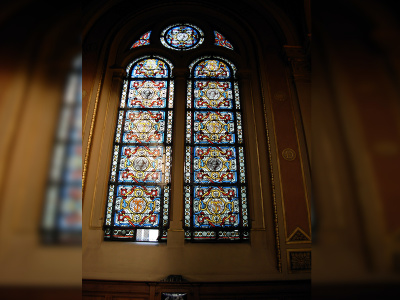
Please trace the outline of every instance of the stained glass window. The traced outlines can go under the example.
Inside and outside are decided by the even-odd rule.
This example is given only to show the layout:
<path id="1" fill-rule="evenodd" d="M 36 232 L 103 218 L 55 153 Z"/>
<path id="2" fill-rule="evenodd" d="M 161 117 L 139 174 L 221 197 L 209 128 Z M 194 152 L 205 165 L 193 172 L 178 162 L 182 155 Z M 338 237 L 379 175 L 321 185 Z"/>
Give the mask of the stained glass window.
<path id="1" fill-rule="evenodd" d="M 242 120 L 238 82 L 236 80 L 236 66 L 221 57 L 210 56 L 195 60 L 190 66 L 190 78 L 188 82 L 186 108 L 186 136 L 184 189 L 185 201 L 185 215 L 184 224 L 186 240 L 195 241 L 241 241 L 249 239 L 249 227 L 243 133 Z"/>
<path id="2" fill-rule="evenodd" d="M 117 116 L 117 121 L 113 147 L 109 186 L 108 190 L 105 223 L 104 227 L 106 240 L 153 241 L 166 241 L 167 237 L 170 191 L 172 150 L 172 131 L 174 83 L 172 79 L 172 73 L 173 65 L 166 59 L 156 56 L 147 56 L 134 60 L 126 69 L 128 76 L 123 83 L 120 105 Z"/>
<path id="3" fill-rule="evenodd" d="M 214 31 L 215 39 L 215 45 L 220 46 L 233 50 L 233 46 L 232 45 L 223 35 L 216 31 Z"/>
<path id="4" fill-rule="evenodd" d="M 131 47 L 131 49 L 136 48 L 140 46 L 149 45 L 150 43 L 150 37 L 151 31 L 148 31 L 139 38 Z"/>
<path id="5" fill-rule="evenodd" d="M 204 35 L 202 30 L 196 26 L 189 24 L 175 24 L 164 29 L 161 34 L 161 42 L 165 47 L 176 50 L 186 50 L 193 49 L 197 47 L 204 42 Z"/>
<path id="6" fill-rule="evenodd" d="M 46 244 L 81 244 L 82 216 L 82 116 L 82 97 L 81 90 L 82 58 L 80 55 L 73 61 L 73 69 L 69 76 L 61 109 L 60 119 L 54 143 L 53 157 L 49 177 L 41 227 L 41 233 L 42 241 Z"/>

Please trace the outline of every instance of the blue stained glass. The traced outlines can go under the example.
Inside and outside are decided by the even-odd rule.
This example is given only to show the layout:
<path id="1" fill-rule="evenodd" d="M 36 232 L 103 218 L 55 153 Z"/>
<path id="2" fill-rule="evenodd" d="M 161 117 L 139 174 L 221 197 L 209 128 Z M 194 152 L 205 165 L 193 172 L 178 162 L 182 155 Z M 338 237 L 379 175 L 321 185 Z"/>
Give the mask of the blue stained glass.
<path id="1" fill-rule="evenodd" d="M 232 86 L 231 82 L 217 81 L 194 81 L 194 105 L 196 109 L 233 109 L 233 97 Z"/>
<path id="2" fill-rule="evenodd" d="M 235 142 L 235 121 L 233 112 L 211 111 L 196 111 L 194 114 L 194 142 L 197 144 L 221 144 L 219 143 L 234 144 Z"/>
<path id="3" fill-rule="evenodd" d="M 80 55 L 73 60 L 71 73 L 69 74 L 62 105 L 56 134 L 52 161 L 44 205 L 43 217 L 41 225 L 41 234 L 42 242 L 62 244 L 66 243 L 77 244 L 81 244 L 82 214 L 82 110 L 81 106 L 82 102 L 82 57 Z"/>
<path id="4" fill-rule="evenodd" d="M 167 81 L 159 81 L 143 80 L 138 81 L 131 81 L 129 90 L 128 99 L 128 108 L 165 108 L 167 101 Z"/>
<path id="5" fill-rule="evenodd" d="M 194 78 L 215 78 L 226 79 L 231 77 L 231 72 L 229 67 L 223 62 L 219 60 L 212 59 L 208 59 L 203 61 L 202 61 L 195 67 L 194 74 Z"/>
<path id="6" fill-rule="evenodd" d="M 236 151 L 235 147 L 209 147 L 197 146 L 194 147 L 193 170 L 193 181 L 199 183 L 237 183 Z"/>
<path id="7" fill-rule="evenodd" d="M 163 159 L 164 147 L 160 146 L 124 146 L 121 150 L 120 168 L 118 180 L 121 182 L 162 182 L 163 168 Z"/>
<path id="8" fill-rule="evenodd" d="M 214 31 L 215 37 L 215 45 L 220 46 L 233 50 L 233 47 L 231 43 L 227 40 L 226 39 L 223 35 L 216 31 Z"/>
<path id="9" fill-rule="evenodd" d="M 80 104 L 75 110 L 75 114 L 73 122 L 73 127 L 70 132 L 70 140 L 76 142 L 81 142 L 82 140 L 82 107 Z"/>
<path id="10" fill-rule="evenodd" d="M 131 49 L 150 44 L 150 37 L 151 31 L 148 31 L 139 38 L 131 47 Z"/>
<path id="11" fill-rule="evenodd" d="M 64 181 L 69 182 L 79 182 L 80 184 L 82 177 L 82 145 L 80 144 L 76 144 L 74 145 L 70 145 L 67 149 L 67 156 L 64 177 Z"/>
<path id="12" fill-rule="evenodd" d="M 123 143 L 164 143 L 165 119 L 165 111 L 134 110 L 136 111 L 128 110 L 126 114 L 123 138 Z"/>
<path id="13" fill-rule="evenodd" d="M 77 183 L 73 185 L 72 184 L 61 187 L 60 202 L 60 213 L 63 217 L 58 219 L 59 225 L 60 230 L 82 230 L 82 217 L 80 212 L 82 208 L 82 201 L 81 203 L 82 195 L 82 188 L 81 184 Z"/>
<path id="14" fill-rule="evenodd" d="M 184 217 L 185 239 L 192 241 L 243 241 L 249 239 L 249 222 L 248 218 L 246 184 L 243 138 L 243 126 L 238 83 L 235 79 L 236 68 L 231 62 L 216 56 L 208 56 L 194 60 L 190 65 L 191 78 L 188 82 L 186 101 L 186 135 L 184 175 L 185 204 L 184 211 Z"/>
<path id="15" fill-rule="evenodd" d="M 195 186 L 193 193 L 193 221 L 194 227 L 201 228 L 230 227 L 237 227 L 240 222 L 240 206 L 238 196 L 238 187 L 204 186 Z"/>
<path id="16" fill-rule="evenodd" d="M 173 47 L 180 48 L 187 48 L 191 47 L 199 41 L 199 34 L 194 28 L 187 26 L 175 26 L 167 31 L 165 37 L 168 44 Z"/>
<path id="17" fill-rule="evenodd" d="M 121 185 L 118 186 L 115 204 L 114 222 L 115 226 L 154 227 L 158 227 L 160 222 L 161 187 L 157 186 Z"/>
<path id="18" fill-rule="evenodd" d="M 204 40 L 203 34 L 202 30 L 197 27 L 193 25 L 187 24 L 178 24 L 167 27 L 161 34 L 161 41 L 164 46 L 171 49 L 178 50 L 186 50 L 195 48 L 201 44 Z"/>
<path id="19" fill-rule="evenodd" d="M 136 64 L 132 70 L 131 75 L 132 78 L 151 78 L 149 77 L 158 78 L 168 78 L 169 73 L 167 64 L 163 61 L 158 59 L 150 58 L 152 59 L 147 59 L 140 61 Z"/>
<path id="20" fill-rule="evenodd" d="M 168 60 L 157 56 L 147 56 L 135 59 L 127 66 L 126 70 L 130 77 L 125 79 L 123 83 L 119 110 L 116 119 L 116 124 L 110 172 L 110 181 L 107 198 L 107 207 L 105 212 L 104 235 L 104 240 L 119 240 L 149 242 L 166 241 L 169 224 L 169 207 L 172 157 L 172 129 L 174 90 L 174 83 L 171 79 L 173 66 Z"/>

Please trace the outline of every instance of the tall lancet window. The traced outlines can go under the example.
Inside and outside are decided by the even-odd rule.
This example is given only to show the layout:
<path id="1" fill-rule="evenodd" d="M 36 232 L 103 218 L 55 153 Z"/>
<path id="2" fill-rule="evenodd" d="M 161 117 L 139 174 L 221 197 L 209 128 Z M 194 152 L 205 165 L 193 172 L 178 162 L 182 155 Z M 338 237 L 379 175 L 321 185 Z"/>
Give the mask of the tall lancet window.
<path id="1" fill-rule="evenodd" d="M 190 77 L 187 90 L 186 125 L 186 136 L 184 189 L 185 199 L 185 216 L 184 223 L 186 240 L 195 241 L 210 241 L 222 242 L 241 241 L 249 239 L 249 226 L 244 153 L 244 146 L 241 108 L 238 83 L 236 79 L 236 67 L 230 62 L 220 57 L 208 56 L 195 60 L 190 66 Z"/>
<path id="2" fill-rule="evenodd" d="M 63 99 L 58 126 L 54 142 L 53 154 L 47 188 L 46 200 L 44 204 L 41 228 L 41 234 L 42 242 L 46 244 L 69 244 L 80 245 L 82 233 L 82 57 L 80 55 L 73 60 L 73 68 L 68 77 L 68 82 Z"/>
<path id="3" fill-rule="evenodd" d="M 105 240 L 122 240 L 148 242 L 166 241 L 167 237 L 171 177 L 173 101 L 174 84 L 172 78 L 173 65 L 166 59 L 156 56 L 147 56 L 134 60 L 126 69 L 128 77 L 124 80 L 120 105 L 118 113 L 114 141 L 104 226 L 105 234 Z"/>

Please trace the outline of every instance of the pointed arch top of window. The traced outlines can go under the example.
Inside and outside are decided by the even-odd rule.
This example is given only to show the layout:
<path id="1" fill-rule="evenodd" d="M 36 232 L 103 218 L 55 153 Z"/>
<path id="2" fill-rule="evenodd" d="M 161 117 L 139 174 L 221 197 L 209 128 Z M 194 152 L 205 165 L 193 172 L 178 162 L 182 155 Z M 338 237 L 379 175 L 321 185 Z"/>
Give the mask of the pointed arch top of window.
<path id="1" fill-rule="evenodd" d="M 131 49 L 150 44 L 150 37 L 151 31 L 148 31 L 139 38 L 131 47 Z"/>
<path id="2" fill-rule="evenodd" d="M 234 49 L 231 43 L 220 33 L 216 31 L 214 31 L 215 37 L 215 45 L 224 47 L 229 49 L 232 50 Z"/>
<path id="3" fill-rule="evenodd" d="M 157 78 L 172 78 L 172 74 L 173 64 L 167 59 L 156 56 L 145 56 L 147 57 L 142 57 L 131 62 L 126 69 L 127 74 L 130 74 L 130 78 L 150 78 L 148 77 Z M 130 69 L 134 66 L 132 70 Z"/>
<path id="4" fill-rule="evenodd" d="M 223 79 L 236 78 L 236 73 L 237 69 L 234 64 L 220 57 L 216 56 L 205 56 L 200 58 L 193 61 L 189 67 L 191 76 L 195 78 L 212 78 Z"/>

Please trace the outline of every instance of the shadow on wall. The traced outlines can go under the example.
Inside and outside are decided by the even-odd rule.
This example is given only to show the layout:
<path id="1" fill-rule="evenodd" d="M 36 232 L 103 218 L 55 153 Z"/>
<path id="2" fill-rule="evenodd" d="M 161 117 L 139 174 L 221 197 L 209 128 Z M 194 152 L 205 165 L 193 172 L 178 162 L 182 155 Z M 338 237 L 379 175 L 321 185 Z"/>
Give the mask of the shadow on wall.
<path id="1" fill-rule="evenodd" d="M 400 267 L 398 261 L 400 254 L 399 234 L 400 230 L 400 219 L 398 215 L 400 208 L 400 187 L 397 180 L 400 163 L 400 84 L 399 43 L 400 31 L 398 2 L 390 4 L 386 1 L 330 1 L 322 3 L 313 3 L 312 94 L 313 158 L 312 165 L 315 215 L 313 235 L 313 253 L 312 270 L 313 294 L 316 299 L 339 299 L 371 298 L 376 299 L 399 292 Z"/>

